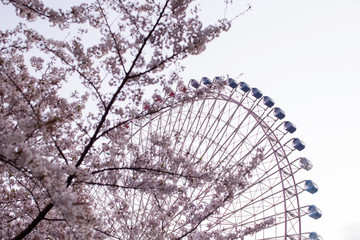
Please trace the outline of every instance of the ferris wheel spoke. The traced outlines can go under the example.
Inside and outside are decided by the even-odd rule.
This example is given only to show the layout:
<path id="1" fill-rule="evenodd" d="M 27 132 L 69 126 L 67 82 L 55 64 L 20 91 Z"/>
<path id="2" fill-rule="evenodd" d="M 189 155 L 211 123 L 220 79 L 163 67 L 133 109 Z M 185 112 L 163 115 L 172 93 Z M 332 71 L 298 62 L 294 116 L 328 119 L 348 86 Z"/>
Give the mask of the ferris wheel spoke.
<path id="1" fill-rule="evenodd" d="M 247 124 L 252 124 L 252 128 L 248 131 L 247 135 L 244 136 L 242 141 L 236 146 L 238 147 L 232 148 L 235 150 L 233 154 L 234 156 L 237 152 L 236 149 L 241 149 L 242 145 L 244 144 L 246 139 L 249 139 L 254 130 L 258 128 L 261 123 L 261 122 L 256 120 L 257 118 L 253 118 L 257 121 L 255 121 L 255 123 L 256 124 L 250 123 Z M 260 139 L 256 141 L 256 144 L 252 144 L 252 149 L 247 151 L 249 152 L 241 158 L 240 162 L 241 161 L 247 157 L 251 152 L 253 150 L 257 148 L 268 136 L 267 132 L 264 130 L 265 131 L 261 132 L 261 139 Z M 244 118 L 244 119 L 239 125 L 232 133 L 228 139 L 231 139 L 230 142 L 232 141 L 236 134 L 239 130 L 242 125 L 248 116 L 250 116 L 250 115 L 249 111 L 248 113 Z"/>
<path id="2" fill-rule="evenodd" d="M 217 127 L 221 121 L 221 118 L 228 104 L 227 101 L 222 105 L 224 105 L 220 111 L 220 113 L 218 113 L 210 128 L 208 128 L 208 130 L 199 141 L 201 143 L 203 143 L 206 138 L 210 133 L 210 131 L 214 129 L 216 130 L 217 128 Z M 230 116 L 230 117 L 221 129 L 221 130 L 217 132 L 217 135 L 212 134 L 212 139 L 216 139 L 218 138 L 222 139 L 222 137 L 219 137 L 219 135 L 222 131 L 223 133 L 226 132 L 222 130 L 226 129 L 230 125 L 228 124 L 235 114 L 237 109 L 239 109 L 240 105 L 241 104 L 238 104 L 235 110 Z M 208 145 L 204 148 L 208 150 L 213 143 L 213 141 L 208 141 Z M 201 145 L 199 144 L 198 148 L 195 150 L 194 155 L 196 155 Z M 214 105 L 218 99 L 219 98 L 214 98 Z M 200 156 L 201 159 L 204 156 Z M 206 153 L 205 151 L 204 155 Z"/>
<path id="3" fill-rule="evenodd" d="M 188 137 L 191 136 L 190 133 L 194 128 L 197 129 L 199 124 L 200 124 L 200 120 L 196 122 L 189 122 L 188 120 L 192 119 L 191 114 L 192 110 L 194 107 L 194 103 L 192 103 L 187 111 L 185 111 L 185 117 L 183 122 L 181 118 L 178 118 L 176 122 L 170 124 L 174 126 L 172 132 L 177 131 L 178 133 L 183 132 L 185 132 L 184 136 L 182 140 L 182 144 L 180 148 L 178 148 L 178 154 L 181 155 L 184 148 L 187 148 L 184 143 L 185 143 Z M 199 115 L 200 116 L 204 108 L 204 101 L 200 106 L 196 116 L 195 115 L 195 119 L 200 119 Z M 179 133 L 180 137 L 175 141 L 175 148 L 177 147 L 176 146 L 180 140 L 181 135 Z M 179 199 L 175 198 L 175 200 L 169 200 L 169 205 L 172 201 L 174 205 L 177 200 Z M 179 109 L 178 112 L 183 114 L 183 109 Z M 175 127 L 178 123 L 179 126 L 177 128 Z M 184 172 L 187 169 L 183 169 Z M 174 170 L 177 171 L 177 170 L 178 169 Z M 186 123 L 188 124 L 183 124 Z"/>
<path id="4" fill-rule="evenodd" d="M 248 213 L 256 214 L 257 215 L 270 209 L 275 207 L 278 203 L 279 204 L 283 203 L 282 193 L 282 189 L 275 192 L 273 192 L 273 188 L 279 187 L 279 183 L 275 184 L 277 185 L 270 186 L 272 187 L 267 186 L 267 191 L 263 192 L 260 193 L 262 194 L 257 194 L 256 193 L 257 197 L 254 196 L 250 198 L 247 198 L 247 200 L 242 200 L 238 199 L 239 203 L 241 203 L 241 207 L 237 208 L 232 211 L 224 211 L 222 219 L 225 219 L 233 217 L 233 215 L 240 211 L 246 211 L 246 209 L 252 206 L 261 206 L 263 207 L 268 206 L 268 209 L 263 210 L 262 212 L 252 210 Z M 239 194 L 239 198 L 244 199 L 246 199 L 246 196 L 240 195 Z M 273 201 L 274 202 L 269 202 L 268 199 L 272 199 Z M 274 199 L 276 199 L 276 195 L 278 200 L 275 203 Z M 263 204 L 266 203 L 267 201 L 267 204 Z M 267 193 L 270 192 L 270 194 Z"/>
<path id="5" fill-rule="evenodd" d="M 200 115 L 204 111 L 206 111 L 205 115 L 201 115 L 198 118 L 197 124 L 195 128 L 193 130 L 191 135 L 188 131 L 186 136 L 192 136 L 192 138 L 191 143 L 190 141 L 188 145 L 190 148 L 195 145 L 195 141 L 199 143 L 202 142 L 213 128 L 215 123 L 215 121 L 210 125 L 211 120 L 212 118 L 212 114 L 215 108 L 216 108 L 216 104 L 218 100 L 214 100 L 216 101 L 211 102 L 207 108 L 203 105 L 202 112 L 201 110 Z M 197 152 L 199 148 L 202 145 L 198 144 L 198 146 L 195 150 L 194 152 Z M 205 130 L 206 131 L 207 129 L 207 133 L 203 133 L 201 132 Z"/>
<path id="6" fill-rule="evenodd" d="M 215 120 L 209 127 L 210 120 L 209 118 L 210 114 L 214 111 L 216 102 L 215 100 L 207 109 L 209 109 L 206 114 L 204 118 L 209 120 L 200 121 L 202 122 L 200 126 L 199 125 L 199 120 L 197 126 L 196 125 L 192 138 L 193 136 L 193 141 L 188 145 L 190 146 L 194 145 L 194 141 L 200 142 L 204 141 L 205 137 L 213 128 L 215 124 Z M 204 134 L 202 134 L 198 131 L 195 129 L 202 129 L 200 128 L 208 129 L 208 132 Z M 199 137 L 200 135 L 200 140 L 196 140 L 198 135 Z M 199 148 L 195 150 L 195 152 L 198 151 Z M 188 137 L 191 134 L 187 134 Z M 201 145 L 199 144 L 198 144 L 199 146 Z M 204 110 L 200 111 L 201 112 Z M 203 118 L 198 118 L 201 119 Z M 204 109 L 203 107 L 202 109 Z M 205 127 L 204 125 L 205 123 Z"/>
<path id="7" fill-rule="evenodd" d="M 267 133 L 263 134 L 262 138 L 257 141 L 257 143 L 252 145 L 252 149 L 246 151 L 248 152 L 244 154 L 240 153 L 241 157 L 242 155 L 241 159 L 238 160 L 238 162 L 241 162 L 250 155 L 252 151 L 258 148 L 261 144 L 261 143 L 265 141 L 267 137 Z M 220 158 L 221 159 L 233 159 L 240 149 L 241 152 L 242 150 L 242 142 L 241 142 L 229 152 L 225 158 L 223 158 L 226 152 L 224 151 Z M 233 172 L 236 170 L 237 162 L 235 162 L 228 168 L 233 170 Z M 232 163 L 229 161 L 227 165 L 225 166 L 227 166 Z M 250 133 L 246 136 L 244 137 L 248 137 Z M 251 133 L 253 130 L 252 128 Z"/>
<path id="8" fill-rule="evenodd" d="M 211 87 L 203 86 L 199 91 L 189 89 L 184 93 L 178 91 L 173 98 L 165 99 L 163 107 L 147 112 L 129 122 L 129 144 L 127 148 L 119 151 L 119 156 L 117 170 L 112 172 L 105 167 L 94 174 L 94 179 L 102 179 L 107 174 L 115 179 L 119 191 L 114 191 L 109 182 L 101 186 L 90 186 L 93 197 L 104 201 L 96 207 L 102 212 L 114 211 L 103 218 L 110 222 L 112 217 L 119 218 L 116 212 L 122 209 L 122 202 L 127 202 L 130 215 L 122 220 L 112 222 L 111 229 L 105 232 L 125 240 L 137 228 L 136 238 L 146 239 L 161 235 L 166 238 L 189 238 L 201 233 L 219 232 L 227 236 L 231 233 L 236 233 L 245 240 L 256 239 L 278 240 L 282 239 L 299 240 L 303 233 L 301 226 L 301 217 L 307 214 L 307 209 L 299 204 L 299 195 L 305 191 L 305 181 L 296 181 L 294 176 L 304 167 L 299 164 L 299 159 L 291 160 L 294 148 L 283 121 L 275 115 L 275 108 L 265 102 L 265 98 L 255 94 L 254 90 L 243 84 L 236 89 L 227 86 L 223 89 L 216 87 L 213 82 Z M 109 202 L 114 203 L 114 210 L 108 207 Z M 127 229 L 127 233 L 116 232 L 120 229 Z M 167 193 L 166 186 L 173 192 Z M 140 187 L 131 189 L 138 183 Z M 153 214 L 158 214 L 156 222 Z M 193 210 L 189 211 L 190 206 L 194 206 Z"/>
<path id="9" fill-rule="evenodd" d="M 177 119 L 176 123 L 178 124 L 178 127 L 173 129 L 172 132 L 176 129 L 178 136 L 179 134 L 179 138 L 175 143 L 175 145 L 180 144 L 182 145 L 178 149 L 182 149 L 187 137 L 188 137 L 188 134 L 193 126 L 194 122 L 190 124 L 188 123 L 192 118 L 192 110 L 194 107 L 194 103 L 190 103 L 190 105 L 186 110 L 183 106 L 181 109 L 177 110 L 178 113 L 182 118 Z M 202 103 L 197 112 L 195 118 L 199 118 L 198 117 L 203 108 L 204 103 Z M 173 123 L 174 127 L 177 125 Z M 182 132 L 186 132 L 183 135 Z"/>
<path id="10" fill-rule="evenodd" d="M 216 131 L 218 128 L 219 124 L 223 121 L 222 118 L 229 103 L 226 100 L 222 107 L 220 110 L 217 114 L 216 118 L 215 119 L 212 123 L 210 127 L 206 128 L 207 129 L 208 129 L 206 133 L 204 133 L 202 139 L 201 137 L 200 142 L 203 142 L 208 135 L 209 135 L 212 130 Z M 231 125 L 229 124 L 235 115 L 240 106 L 236 106 L 234 111 L 231 108 L 232 112 L 227 118 L 227 120 L 223 125 L 219 131 L 217 131 L 216 135 L 212 135 L 213 140 L 214 139 L 221 139 L 224 137 L 222 136 L 218 136 L 222 133 L 224 134 L 229 126 Z M 212 141 L 208 141 L 208 145 L 204 149 L 209 149 L 212 143 Z M 194 152 L 194 155 L 197 155 L 200 145 L 199 146 Z M 217 101 L 221 101 L 223 100 L 214 99 L 214 105 Z"/>

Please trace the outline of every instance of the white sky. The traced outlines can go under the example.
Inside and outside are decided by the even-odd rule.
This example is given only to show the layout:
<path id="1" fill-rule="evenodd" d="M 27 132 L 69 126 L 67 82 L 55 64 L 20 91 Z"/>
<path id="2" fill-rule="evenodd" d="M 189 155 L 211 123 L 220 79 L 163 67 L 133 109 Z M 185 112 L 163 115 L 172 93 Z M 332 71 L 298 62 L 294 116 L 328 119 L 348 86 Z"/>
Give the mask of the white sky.
<path id="1" fill-rule="evenodd" d="M 296 124 L 299 129 L 294 134 L 306 143 L 306 149 L 301 153 L 313 162 L 314 167 L 308 174 L 308 178 L 319 184 L 319 192 L 314 195 L 303 193 L 300 200 L 311 201 L 323 211 L 323 218 L 316 220 L 306 217 L 302 220 L 307 222 L 313 230 L 320 234 L 325 240 L 337 240 L 341 239 L 360 240 L 360 159 L 358 154 L 360 131 L 360 101 L 358 92 L 360 88 L 360 0 L 344 0 L 340 1 L 330 0 L 259 0 L 251 2 L 252 10 L 236 20 L 231 30 L 209 45 L 206 51 L 200 55 L 186 60 L 187 69 L 184 74 L 185 79 L 200 79 L 203 74 L 211 78 L 217 75 L 229 75 L 236 78 L 241 72 L 245 74 L 238 79 L 258 88 L 275 100 L 277 106 L 281 107 L 287 114 L 286 119 Z M 211 16 L 224 13 L 221 8 L 215 7 L 215 0 L 214 5 L 203 9 L 203 13 L 209 16 L 209 11 L 213 12 Z M 233 0 L 242 7 L 234 10 L 239 12 L 246 7 L 247 1 Z M 203 0 L 204 5 L 210 2 Z"/>
<path id="2" fill-rule="evenodd" d="M 360 130 L 359 92 L 360 86 L 360 0 L 262 0 L 250 1 L 253 9 L 236 20 L 230 30 L 208 46 L 208 49 L 199 56 L 191 57 L 185 61 L 187 68 L 183 75 L 185 79 L 199 79 L 203 76 L 229 75 L 235 77 L 244 72 L 240 80 L 260 89 L 275 100 L 277 106 L 281 107 L 287 114 L 286 119 L 296 124 L 298 129 L 295 135 L 304 141 L 307 147 L 302 153 L 313 162 L 314 168 L 307 175 L 319 185 L 319 192 L 314 195 L 303 193 L 300 200 L 310 201 L 322 210 L 324 216 L 317 221 L 305 216 L 304 220 L 315 230 L 326 240 L 337 240 L 341 239 L 360 240 L 360 206 L 359 202 L 360 192 L 360 159 L 358 153 Z M 216 5 L 223 0 L 201 0 L 205 6 L 202 12 L 207 16 L 222 16 L 223 10 Z M 234 0 L 240 8 L 234 8 L 229 11 L 230 16 L 245 9 L 248 2 L 241 0 Z"/>

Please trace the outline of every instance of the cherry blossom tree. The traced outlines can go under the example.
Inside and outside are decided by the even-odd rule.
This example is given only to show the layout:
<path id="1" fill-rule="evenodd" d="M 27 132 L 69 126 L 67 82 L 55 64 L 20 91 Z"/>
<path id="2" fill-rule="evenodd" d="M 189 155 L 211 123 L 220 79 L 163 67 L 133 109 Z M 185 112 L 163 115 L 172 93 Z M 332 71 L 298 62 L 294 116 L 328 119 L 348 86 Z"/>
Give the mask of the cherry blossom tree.
<path id="1" fill-rule="evenodd" d="M 181 60 L 188 56 L 200 54 L 208 43 L 230 28 L 231 20 L 224 18 L 212 25 L 204 26 L 199 17 L 195 0 L 98 0 L 84 3 L 65 9 L 56 10 L 40 0 L 1 0 L 2 4 L 12 6 L 21 20 L 15 28 L 0 32 L 0 179 L 1 186 L 0 213 L 0 239 L 108 239 L 182 239 L 239 238 L 255 232 L 260 228 L 273 223 L 272 219 L 265 221 L 256 227 L 225 234 L 218 231 L 199 231 L 198 226 L 234 196 L 234 191 L 246 187 L 248 177 L 262 155 L 261 148 L 250 164 L 239 166 L 236 175 L 223 175 L 211 168 L 201 172 L 194 170 L 187 162 L 188 156 L 173 152 L 169 139 L 165 136 L 152 135 L 147 150 L 140 150 L 130 142 L 129 125 L 134 124 L 137 119 L 153 114 L 169 106 L 159 101 L 161 95 L 174 96 L 172 88 L 182 81 L 179 74 L 182 70 Z M 186 188 L 194 188 L 210 182 L 214 189 L 214 194 L 206 205 L 197 205 L 186 193 Z M 134 219 L 134 211 L 141 211 L 141 202 L 137 208 L 130 207 L 129 199 L 135 200 L 138 195 L 145 195 L 149 205 L 147 219 Z M 161 204 L 170 196 L 176 196 L 180 203 L 165 209 Z M 176 95 L 179 105 L 195 97 L 184 92 Z M 144 93 L 152 91 L 156 87 L 152 102 L 144 97 Z M 180 216 L 176 227 L 172 221 L 175 216 Z M 99 201 L 101 194 L 106 196 L 105 200 Z M 152 108 L 144 113 L 144 108 Z"/>

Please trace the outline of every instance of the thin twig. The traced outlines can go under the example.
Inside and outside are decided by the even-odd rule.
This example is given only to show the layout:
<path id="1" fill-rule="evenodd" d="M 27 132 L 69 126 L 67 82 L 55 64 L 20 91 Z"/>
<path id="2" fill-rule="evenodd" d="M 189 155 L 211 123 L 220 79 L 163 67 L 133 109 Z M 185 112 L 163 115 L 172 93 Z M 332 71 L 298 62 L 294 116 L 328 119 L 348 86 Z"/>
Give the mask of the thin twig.
<path id="1" fill-rule="evenodd" d="M 123 59 L 122 58 L 121 51 L 119 47 L 119 45 L 116 39 L 115 35 L 111 29 L 111 28 L 106 17 L 102 7 L 101 6 L 101 5 L 98 0 L 97 2 L 99 6 L 100 12 L 110 33 L 112 38 L 113 39 L 115 48 L 117 52 L 118 57 L 124 72 L 126 72 L 126 71 Z"/>

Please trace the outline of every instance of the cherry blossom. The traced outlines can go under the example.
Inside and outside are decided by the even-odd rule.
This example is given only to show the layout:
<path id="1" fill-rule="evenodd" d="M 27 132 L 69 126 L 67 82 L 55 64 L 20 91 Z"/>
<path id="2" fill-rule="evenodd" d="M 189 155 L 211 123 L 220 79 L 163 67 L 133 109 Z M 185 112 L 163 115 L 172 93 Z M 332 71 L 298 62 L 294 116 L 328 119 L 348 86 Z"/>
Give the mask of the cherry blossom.
<path id="1" fill-rule="evenodd" d="M 190 55 L 200 54 L 211 41 L 230 28 L 232 22 L 226 18 L 206 27 L 199 19 L 196 1 L 188 0 L 154 0 L 126 1 L 98 0 L 84 3 L 65 9 L 55 9 L 48 1 L 34 0 L 1 0 L 2 4 L 12 6 L 20 20 L 16 28 L 0 31 L 0 179 L 1 186 L 0 239 L 6 239 L 154 239 L 230 239 L 242 237 L 274 223 L 275 219 L 267 219 L 255 224 L 253 228 L 241 229 L 234 233 L 222 232 L 206 220 L 233 199 L 234 193 L 246 187 L 253 171 L 264 156 L 261 148 L 248 163 L 240 164 L 235 172 L 228 167 L 218 168 L 216 164 L 207 166 L 203 169 L 193 168 L 190 151 L 184 154 L 177 152 L 172 146 L 177 137 L 152 134 L 147 149 L 141 149 L 131 142 L 131 129 L 142 123 L 141 119 L 150 118 L 158 112 L 207 96 L 207 89 L 188 92 L 179 75 L 183 68 L 179 62 Z M 201 186 L 211 186 L 213 192 L 208 201 L 202 202 L 189 195 L 189 189 L 196 189 Z M 145 99 L 144 94 L 152 86 L 158 89 L 151 99 Z M 137 219 L 135 211 L 144 211 L 144 219 Z M 147 203 L 136 202 L 139 195 L 144 195 Z M 178 203 L 172 205 L 162 204 L 176 198 Z M 199 228 L 208 222 L 208 229 Z M 99 201 L 101 193 L 106 197 Z"/>

